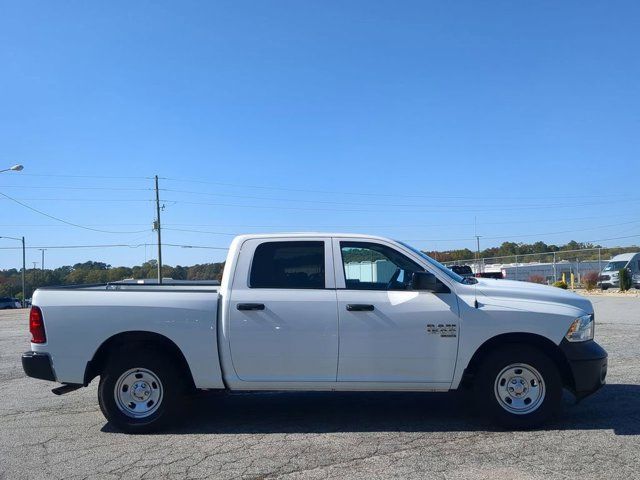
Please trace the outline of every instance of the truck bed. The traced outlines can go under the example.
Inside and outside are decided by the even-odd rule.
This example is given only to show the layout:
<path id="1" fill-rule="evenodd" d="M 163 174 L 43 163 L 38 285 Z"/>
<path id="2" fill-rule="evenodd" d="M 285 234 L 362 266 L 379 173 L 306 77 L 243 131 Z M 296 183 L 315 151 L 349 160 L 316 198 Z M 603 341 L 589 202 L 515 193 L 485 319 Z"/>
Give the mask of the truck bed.
<path id="1" fill-rule="evenodd" d="M 169 283 L 160 285 L 119 283 L 40 288 L 36 291 L 32 303 L 41 307 L 48 342 L 43 344 L 33 344 L 33 350 L 49 354 L 55 367 L 56 381 L 63 383 L 84 383 L 86 367 L 103 344 L 126 332 L 146 332 L 163 336 L 175 344 L 183 353 L 192 373 L 196 388 L 224 388 L 218 355 L 217 328 L 218 306 L 219 301 L 218 286 L 194 283 L 184 284 Z"/>

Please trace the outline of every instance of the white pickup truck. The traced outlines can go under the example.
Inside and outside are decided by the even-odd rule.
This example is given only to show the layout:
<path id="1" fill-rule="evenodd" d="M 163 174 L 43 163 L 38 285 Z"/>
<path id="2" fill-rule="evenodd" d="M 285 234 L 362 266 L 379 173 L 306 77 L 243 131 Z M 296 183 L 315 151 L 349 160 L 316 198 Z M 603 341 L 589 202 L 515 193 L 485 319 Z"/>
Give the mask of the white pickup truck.
<path id="1" fill-rule="evenodd" d="M 308 233 L 237 236 L 231 244 L 220 286 L 189 284 L 143 285 L 118 284 L 37 289 L 30 314 L 31 350 L 22 355 L 23 368 L 28 376 L 63 383 L 54 392 L 60 394 L 87 385 L 99 375 L 99 404 L 106 418 L 119 429 L 131 432 L 151 431 L 164 425 L 179 411 L 181 395 L 197 389 L 239 391 L 278 390 L 375 391 L 446 391 L 466 388 L 480 409 L 500 423 L 515 428 L 527 428 L 540 424 L 559 410 L 563 387 L 571 390 L 579 400 L 603 386 L 607 368 L 607 354 L 594 340 L 594 310 L 588 299 L 557 288 L 530 283 L 491 279 L 464 279 L 421 252 L 401 242 L 365 235 Z"/>

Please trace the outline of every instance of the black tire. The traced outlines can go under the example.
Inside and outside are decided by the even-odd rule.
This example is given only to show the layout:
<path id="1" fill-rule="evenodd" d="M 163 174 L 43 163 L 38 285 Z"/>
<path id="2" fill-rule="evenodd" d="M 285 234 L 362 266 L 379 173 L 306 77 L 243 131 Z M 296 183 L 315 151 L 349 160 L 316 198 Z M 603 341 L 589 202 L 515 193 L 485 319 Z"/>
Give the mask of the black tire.
<path id="1" fill-rule="evenodd" d="M 130 433 L 146 433 L 156 431 L 165 427 L 174 419 L 185 390 L 184 378 L 171 355 L 161 350 L 153 350 L 137 344 L 121 348 L 111 354 L 101 375 L 98 390 L 98 398 L 101 411 L 107 420 L 118 429 Z M 146 416 L 136 417 L 131 413 L 125 413 L 125 407 L 120 406 L 116 396 L 116 391 L 125 391 L 129 389 L 127 378 L 143 374 L 152 379 L 157 378 L 159 383 L 148 381 L 149 391 L 160 392 L 158 400 L 153 407 L 154 411 Z M 126 376 L 123 374 L 135 370 Z"/>
<path id="2" fill-rule="evenodd" d="M 474 395 L 478 401 L 478 406 L 482 412 L 501 426 L 512 429 L 528 429 L 536 427 L 548 421 L 560 411 L 563 387 L 561 376 L 556 365 L 549 357 L 539 350 L 531 346 L 519 344 L 512 344 L 498 349 L 490 353 L 481 364 L 474 383 Z M 529 397 L 527 393 L 520 393 L 522 401 L 531 403 L 532 397 L 537 408 L 529 412 L 521 410 L 518 414 L 507 410 L 507 401 L 511 403 L 510 395 L 500 395 L 500 386 L 505 384 L 498 381 L 498 376 L 509 367 L 516 366 L 514 372 L 518 372 L 518 365 L 522 365 L 526 372 L 527 367 L 532 367 L 542 380 L 538 386 L 544 394 L 540 398 L 533 395 Z M 504 401 L 498 400 L 498 395 L 505 396 Z M 510 375 L 506 373 L 500 376 L 501 380 Z M 527 405 L 522 409 L 534 408 Z M 521 377 L 515 376 L 514 381 Z M 518 408 L 512 405 L 512 409 Z"/>
<path id="3" fill-rule="evenodd" d="M 601 289 L 602 291 L 606 291 L 609 287 L 604 285 L 601 285 Z"/>

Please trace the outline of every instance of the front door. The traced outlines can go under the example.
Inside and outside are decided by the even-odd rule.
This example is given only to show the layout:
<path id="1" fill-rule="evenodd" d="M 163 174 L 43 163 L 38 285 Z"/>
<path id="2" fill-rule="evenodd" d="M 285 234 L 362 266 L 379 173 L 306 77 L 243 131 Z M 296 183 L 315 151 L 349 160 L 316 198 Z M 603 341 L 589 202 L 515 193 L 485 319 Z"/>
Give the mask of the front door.
<path id="1" fill-rule="evenodd" d="M 337 382 L 375 382 L 422 383 L 449 383 L 452 379 L 457 355 L 459 318 L 456 296 L 452 293 L 436 294 L 429 292 L 411 290 L 411 280 L 413 272 L 426 270 L 392 244 L 335 239 L 334 244 L 338 306 L 340 343 Z"/>
<path id="2" fill-rule="evenodd" d="M 231 356 L 234 370 L 240 380 L 250 382 L 336 382 L 338 340 L 336 300 L 331 243 L 329 239 L 285 239 L 276 241 L 263 239 L 254 239 L 244 243 L 237 268 L 231 292 L 229 332 Z"/>

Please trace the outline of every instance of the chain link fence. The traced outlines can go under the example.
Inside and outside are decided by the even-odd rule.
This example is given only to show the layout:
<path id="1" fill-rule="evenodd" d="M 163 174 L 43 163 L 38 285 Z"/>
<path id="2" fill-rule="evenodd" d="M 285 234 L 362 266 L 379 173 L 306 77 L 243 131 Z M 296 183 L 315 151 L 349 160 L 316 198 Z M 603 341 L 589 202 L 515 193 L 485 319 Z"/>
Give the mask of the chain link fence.
<path id="1" fill-rule="evenodd" d="M 502 273 L 502 278 L 524 281 L 533 281 L 542 277 L 547 284 L 562 280 L 569 282 L 573 273 L 575 283 L 580 284 L 584 275 L 588 272 L 601 272 L 611 258 L 618 254 L 628 252 L 629 248 L 614 247 L 608 248 L 601 247 L 575 250 L 566 250 L 554 252 L 535 253 L 490 257 L 486 257 L 444 262 L 446 266 L 459 265 L 465 265 L 470 266 L 474 274 Z M 639 247 L 636 251 L 640 251 Z"/>

